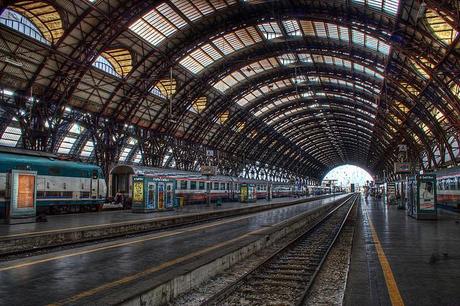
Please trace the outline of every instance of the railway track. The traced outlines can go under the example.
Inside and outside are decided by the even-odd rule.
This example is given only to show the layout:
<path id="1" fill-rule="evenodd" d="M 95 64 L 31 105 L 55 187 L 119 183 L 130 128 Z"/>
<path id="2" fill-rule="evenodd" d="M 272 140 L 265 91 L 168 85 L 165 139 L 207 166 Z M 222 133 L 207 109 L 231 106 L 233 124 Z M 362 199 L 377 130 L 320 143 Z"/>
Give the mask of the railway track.
<path id="1" fill-rule="evenodd" d="M 315 278 L 340 232 L 353 206 L 359 199 L 358 195 L 354 195 L 319 220 L 305 232 L 289 242 L 282 248 L 278 250 L 267 259 L 229 286 L 220 291 L 202 304 L 202 306 L 217 305 L 302 305 Z"/>

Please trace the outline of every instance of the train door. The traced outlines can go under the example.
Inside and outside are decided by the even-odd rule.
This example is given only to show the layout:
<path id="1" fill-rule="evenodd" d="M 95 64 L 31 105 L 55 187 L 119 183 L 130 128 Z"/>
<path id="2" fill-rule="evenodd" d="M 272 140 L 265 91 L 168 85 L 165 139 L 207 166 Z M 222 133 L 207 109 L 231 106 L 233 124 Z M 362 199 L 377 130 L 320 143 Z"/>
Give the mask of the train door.
<path id="1" fill-rule="evenodd" d="M 93 170 L 92 172 L 91 181 L 91 199 L 92 197 L 94 199 L 98 197 L 99 191 L 99 185 L 98 172 L 97 170 Z"/>
<path id="2" fill-rule="evenodd" d="M 164 209 L 165 207 L 165 183 L 161 182 L 158 182 L 158 209 Z"/>

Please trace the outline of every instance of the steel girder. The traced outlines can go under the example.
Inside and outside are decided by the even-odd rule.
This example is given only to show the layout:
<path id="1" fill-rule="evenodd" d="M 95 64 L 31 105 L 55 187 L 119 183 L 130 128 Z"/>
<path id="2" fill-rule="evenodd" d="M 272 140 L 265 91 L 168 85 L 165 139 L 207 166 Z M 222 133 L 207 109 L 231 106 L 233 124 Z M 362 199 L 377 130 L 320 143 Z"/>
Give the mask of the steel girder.
<path id="1" fill-rule="evenodd" d="M 267 10 L 264 12 L 268 12 L 271 8 L 272 9 L 274 8 L 271 6 L 260 6 L 255 9 L 255 8 L 249 13 L 256 15 L 260 13 L 255 11 L 259 10 Z M 225 17 L 230 18 L 226 16 L 230 16 L 232 15 L 227 12 L 224 13 L 226 14 L 222 13 L 220 17 Z M 326 11 L 326 8 L 321 6 L 320 4 L 318 5 L 319 9 L 317 10 L 322 10 Z M 278 7 L 287 11 L 291 9 L 283 6 Z M 446 5 L 447 5 L 451 2 L 445 1 L 441 4 Z M 205 24 L 211 20 L 202 20 L 202 23 Z M 198 29 L 194 29 L 192 30 L 196 32 L 193 36 L 194 36 L 200 32 L 196 30 Z M 391 27 L 390 22 L 391 24 L 391 20 L 388 21 L 388 27 L 386 28 L 390 28 Z M 337 16 L 343 15 L 343 12 L 338 12 Z M 73 84 L 70 80 L 67 84 Z M 329 8 L 331 7 L 327 7 L 327 10 L 331 9 Z M 288 14 L 287 14 L 286 16 L 293 16 Z M 187 34 L 183 34 L 183 36 L 187 36 Z M 235 9 L 234 9 L 235 12 L 239 10 Z M 378 22 L 375 22 L 375 24 L 378 24 Z M 228 12 L 232 13 L 231 10 Z M 181 42 L 177 41 L 180 43 L 183 43 Z M 137 86 L 133 86 L 133 88 L 135 87 Z M 50 87 L 50 88 L 54 88 L 53 87 Z M 152 5 L 152 3 L 149 4 Z M 88 69 L 87 66 L 86 69 Z M 58 87 L 54 87 L 55 88 L 57 88 Z M 437 4 L 432 4 L 435 5 Z M 83 19 L 85 18 L 84 16 Z M 256 19 L 255 16 L 254 18 Z M 69 95 L 70 97 L 70 92 Z M 357 11 L 359 11 L 358 9 Z M 365 15 L 364 13 L 363 15 Z M 74 24 L 76 24 L 75 22 Z M 190 41 L 192 41 L 191 39 Z M 196 42 L 195 40 L 194 42 Z M 173 52 L 175 52 L 174 50 Z M 141 75 L 140 73 L 139 75 Z M 58 83 L 60 83 L 59 81 Z M 52 89 L 51 91 L 53 91 Z M 59 91 L 58 89 L 57 91 Z M 227 14 L 229 15 L 226 15 Z M 363 19 L 364 21 L 364 18 Z M 65 101 L 64 102 L 65 104 Z"/>

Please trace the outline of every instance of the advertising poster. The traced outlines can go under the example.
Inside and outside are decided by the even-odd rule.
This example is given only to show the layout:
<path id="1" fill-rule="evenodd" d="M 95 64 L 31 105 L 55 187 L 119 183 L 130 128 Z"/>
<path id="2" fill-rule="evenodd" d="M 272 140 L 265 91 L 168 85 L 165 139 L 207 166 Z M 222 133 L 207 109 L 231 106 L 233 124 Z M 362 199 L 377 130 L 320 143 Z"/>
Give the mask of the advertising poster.
<path id="1" fill-rule="evenodd" d="M 18 189 L 17 208 L 21 209 L 30 208 L 34 208 L 35 183 L 35 176 L 31 175 L 24 174 L 20 174 L 18 177 Z"/>
<path id="2" fill-rule="evenodd" d="M 164 193 L 164 183 L 158 183 L 158 208 L 160 209 L 164 209 L 165 194 Z"/>
<path id="3" fill-rule="evenodd" d="M 246 186 L 241 186 L 240 189 L 240 197 L 242 202 L 247 201 L 248 199 L 248 187 Z"/>
<path id="4" fill-rule="evenodd" d="M 155 200 L 156 184 L 154 183 L 148 183 L 148 198 L 146 204 L 146 208 L 150 209 L 154 209 L 155 207 Z"/>
<path id="5" fill-rule="evenodd" d="M 133 201 L 136 202 L 143 202 L 144 196 L 144 192 L 143 188 L 144 184 L 143 181 L 135 181 L 133 184 Z"/>
<path id="6" fill-rule="evenodd" d="M 420 184 L 419 192 L 420 210 L 435 210 L 434 192 L 433 183 L 431 182 L 427 182 L 421 181 Z"/>

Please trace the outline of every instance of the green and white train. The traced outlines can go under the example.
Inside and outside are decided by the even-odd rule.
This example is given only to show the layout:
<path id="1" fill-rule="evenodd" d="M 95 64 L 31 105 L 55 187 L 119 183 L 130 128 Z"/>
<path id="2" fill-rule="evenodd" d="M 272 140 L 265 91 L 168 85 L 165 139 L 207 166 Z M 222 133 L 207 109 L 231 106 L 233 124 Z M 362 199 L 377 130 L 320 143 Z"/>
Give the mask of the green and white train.
<path id="1" fill-rule="evenodd" d="M 101 209 L 106 199 L 106 185 L 101 168 L 95 165 L 69 161 L 59 160 L 52 154 L 32 152 L 23 150 L 4 148 L 0 148 L 0 219 L 8 215 L 10 199 L 10 184 L 12 170 L 19 170 L 36 171 L 36 202 L 37 212 L 55 213 L 63 211 L 72 212 Z"/>

